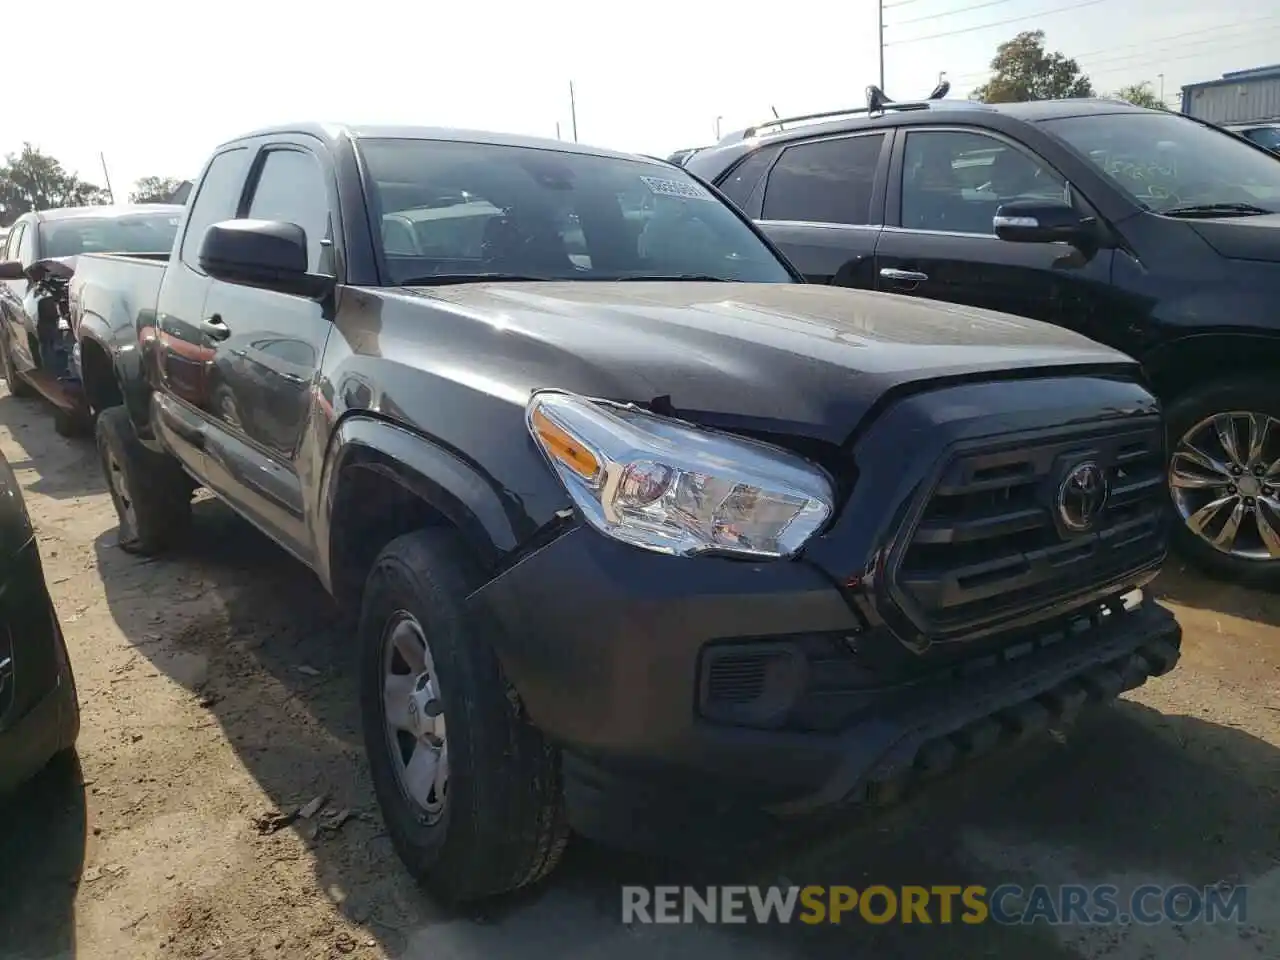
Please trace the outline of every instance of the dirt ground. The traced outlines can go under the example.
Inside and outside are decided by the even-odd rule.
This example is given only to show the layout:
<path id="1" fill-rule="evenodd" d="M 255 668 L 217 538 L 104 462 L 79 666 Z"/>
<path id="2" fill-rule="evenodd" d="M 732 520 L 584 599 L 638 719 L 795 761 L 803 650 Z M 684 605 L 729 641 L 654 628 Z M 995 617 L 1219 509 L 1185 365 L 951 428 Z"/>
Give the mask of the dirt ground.
<path id="1" fill-rule="evenodd" d="M 441 960 L 636 958 L 967 958 L 1280 958 L 1280 599 L 1201 580 L 1173 564 L 1158 586 L 1186 629 L 1182 666 L 1061 740 L 959 777 L 887 814 L 850 816 L 849 824 L 780 839 L 745 863 L 725 856 L 678 861 L 623 855 L 577 841 L 549 883 L 478 914 L 453 915 L 428 902 L 403 872 L 382 830 L 362 756 L 347 636 L 315 579 L 215 501 L 197 504 L 198 534 L 185 552 L 147 563 L 113 546 L 115 519 L 90 443 L 56 437 L 48 408 L 0 394 L 0 444 L 25 488 L 55 601 L 68 638 L 84 713 L 77 761 L 56 765 L 0 810 L 0 956 L 7 958 L 310 958 L 395 956 Z M 1249 884 L 1249 913 L 1245 925 L 1082 928 L 867 926 L 623 926 L 619 885 L 630 882 L 852 884 L 1144 883 Z M 325 797 L 317 815 L 275 830 L 270 817 Z"/>

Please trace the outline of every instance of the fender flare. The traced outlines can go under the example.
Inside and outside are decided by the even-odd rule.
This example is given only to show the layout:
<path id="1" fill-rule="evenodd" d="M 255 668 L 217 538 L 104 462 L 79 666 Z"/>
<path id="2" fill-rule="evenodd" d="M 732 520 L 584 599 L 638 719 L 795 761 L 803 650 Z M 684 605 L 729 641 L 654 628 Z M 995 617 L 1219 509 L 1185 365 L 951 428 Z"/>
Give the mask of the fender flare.
<path id="1" fill-rule="evenodd" d="M 333 514 L 344 469 L 359 464 L 392 480 L 439 512 L 460 532 L 479 562 L 490 568 L 519 545 L 521 538 L 513 512 L 515 504 L 508 504 L 493 482 L 487 480 L 480 470 L 426 436 L 405 427 L 372 416 L 356 414 L 346 416 L 332 433 L 322 469 L 319 496 L 316 506 L 316 553 L 326 584 L 332 585 Z"/>
<path id="2" fill-rule="evenodd" d="M 85 343 L 90 342 L 103 351 L 110 362 L 116 388 L 122 398 L 131 420 L 144 443 L 150 439 L 150 386 L 142 365 L 141 349 L 137 345 L 129 344 L 122 350 L 107 320 L 96 313 L 85 312 L 79 318 L 75 336 L 81 348 L 81 376 L 84 377 L 83 353 Z"/>
<path id="3" fill-rule="evenodd" d="M 1280 353 L 1280 335 L 1261 332 L 1222 331 L 1196 333 L 1166 341 L 1154 347 L 1141 358 L 1142 367 L 1145 375 L 1152 384 L 1158 384 L 1169 370 L 1174 369 L 1191 357 L 1202 360 L 1216 352 L 1237 353 L 1248 353 L 1255 349 L 1260 348 L 1269 353 Z"/>

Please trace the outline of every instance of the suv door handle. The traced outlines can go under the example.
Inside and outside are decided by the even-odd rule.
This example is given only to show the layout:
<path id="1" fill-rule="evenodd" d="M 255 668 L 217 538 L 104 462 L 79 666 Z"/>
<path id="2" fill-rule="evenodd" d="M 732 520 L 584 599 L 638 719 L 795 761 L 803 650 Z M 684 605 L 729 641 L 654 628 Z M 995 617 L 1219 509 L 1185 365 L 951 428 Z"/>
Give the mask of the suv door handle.
<path id="1" fill-rule="evenodd" d="M 204 333 L 213 339 L 218 340 L 224 340 L 228 338 L 231 332 L 218 314 L 214 314 L 209 317 L 204 319 L 201 323 L 201 327 Z"/>
<path id="2" fill-rule="evenodd" d="M 923 272 L 886 267 L 879 270 L 879 276 L 883 279 L 898 282 L 921 282 L 929 280 L 928 275 Z"/>

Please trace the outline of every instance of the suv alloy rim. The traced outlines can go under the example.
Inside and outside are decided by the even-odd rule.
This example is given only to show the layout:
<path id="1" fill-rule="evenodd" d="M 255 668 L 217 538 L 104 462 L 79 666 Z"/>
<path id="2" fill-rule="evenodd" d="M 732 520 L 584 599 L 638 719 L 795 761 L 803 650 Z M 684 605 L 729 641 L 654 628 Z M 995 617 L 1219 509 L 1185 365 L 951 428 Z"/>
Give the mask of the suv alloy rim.
<path id="1" fill-rule="evenodd" d="M 443 814 L 447 797 L 449 770 L 446 728 L 438 678 L 430 648 L 421 624 L 411 613 L 400 609 L 388 620 L 382 635 L 383 705 L 388 745 L 401 790 L 417 811 L 419 819 L 427 823 L 436 823 Z"/>
<path id="2" fill-rule="evenodd" d="M 1280 459 L 1275 448 L 1280 442 L 1280 422 L 1265 414 L 1233 410 L 1208 417 L 1191 427 L 1178 442 L 1170 462 L 1169 479 L 1174 505 L 1186 526 L 1217 551 L 1248 560 L 1280 560 Z"/>

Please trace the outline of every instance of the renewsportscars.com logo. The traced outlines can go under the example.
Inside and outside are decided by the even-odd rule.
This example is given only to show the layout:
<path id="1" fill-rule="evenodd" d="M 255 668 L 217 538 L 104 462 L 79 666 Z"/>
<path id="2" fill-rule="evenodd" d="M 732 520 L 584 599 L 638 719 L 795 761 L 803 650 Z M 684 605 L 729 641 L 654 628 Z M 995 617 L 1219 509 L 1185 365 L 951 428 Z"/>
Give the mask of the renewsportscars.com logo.
<path id="1" fill-rule="evenodd" d="M 989 888 L 981 885 L 887 886 L 787 886 L 659 887 L 623 886 L 622 891 L 622 919 L 624 923 L 773 923 L 838 924 L 844 922 L 924 924 L 996 924 L 1101 925 L 1247 922 L 1248 887 L 1197 887 L 1189 885 L 1141 885 L 1123 893 L 1117 885 L 1024 886 L 1004 884 Z"/>

